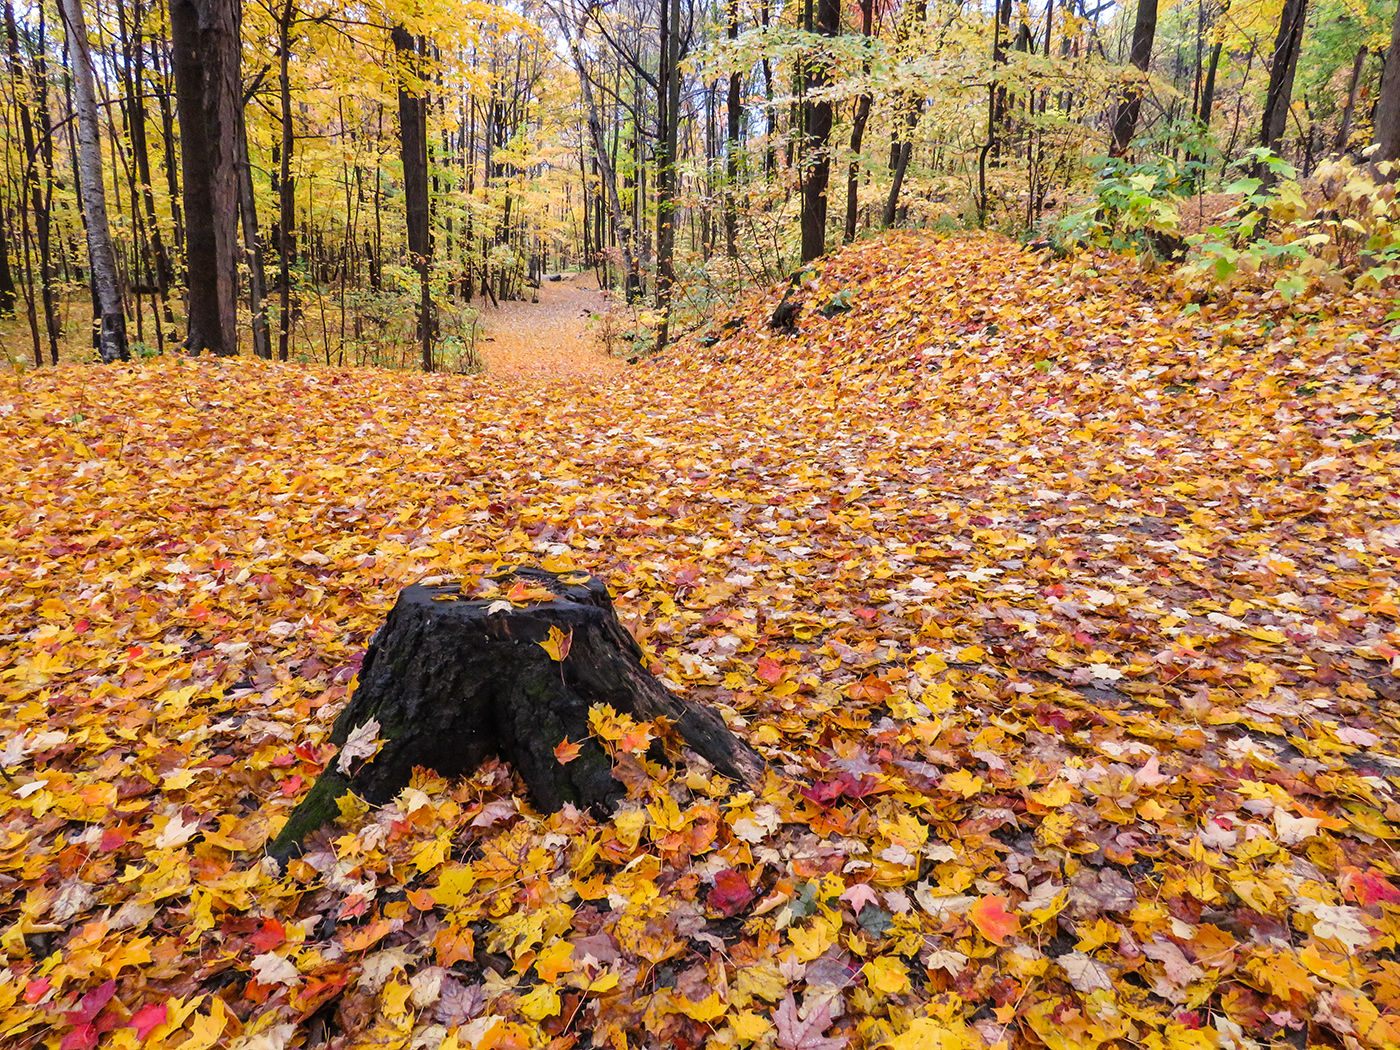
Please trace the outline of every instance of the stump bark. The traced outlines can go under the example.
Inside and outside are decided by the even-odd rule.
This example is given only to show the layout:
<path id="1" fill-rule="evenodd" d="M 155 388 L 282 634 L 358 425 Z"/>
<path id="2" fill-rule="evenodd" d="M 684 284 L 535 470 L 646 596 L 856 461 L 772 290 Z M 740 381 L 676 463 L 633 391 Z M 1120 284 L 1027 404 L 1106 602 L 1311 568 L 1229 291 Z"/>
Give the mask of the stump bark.
<path id="1" fill-rule="evenodd" d="M 762 757 L 728 730 L 718 712 L 674 694 L 644 669 L 642 650 L 618 621 L 605 582 L 595 577 L 565 579 L 540 569 L 517 568 L 495 579 L 506 587 L 514 580 L 541 586 L 555 598 L 517 603 L 459 598 L 458 586 L 405 588 L 367 651 L 355 693 L 334 724 L 330 739 L 339 749 L 372 719 L 378 722 L 383 747 L 370 759 L 348 763 L 348 773 L 339 769 L 340 753 L 329 764 L 272 845 L 271 854 L 281 861 L 300 852 L 302 839 L 337 815 L 337 798 L 351 790 L 374 805 L 389 802 L 408 784 L 415 765 L 449 776 L 467 774 L 491 754 L 505 759 L 521 775 L 537 808 L 552 812 L 566 803 L 608 811 L 625 791 L 612 776 L 609 757 L 589 735 L 588 715 L 591 704 L 607 704 L 640 720 L 666 716 L 689 746 L 727 776 L 753 787 L 763 777 Z M 551 627 L 572 638 L 565 659 L 557 662 L 541 644 L 549 640 Z M 566 739 L 583 745 L 579 755 L 566 765 L 558 761 L 553 750 Z"/>

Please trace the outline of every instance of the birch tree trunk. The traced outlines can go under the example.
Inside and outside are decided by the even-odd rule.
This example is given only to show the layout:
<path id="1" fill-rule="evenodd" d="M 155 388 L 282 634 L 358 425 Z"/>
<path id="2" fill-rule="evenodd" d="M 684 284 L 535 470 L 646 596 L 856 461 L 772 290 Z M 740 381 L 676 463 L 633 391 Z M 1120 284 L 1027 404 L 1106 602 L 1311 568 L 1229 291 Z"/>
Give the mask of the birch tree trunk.
<path id="1" fill-rule="evenodd" d="M 657 248 L 656 304 L 662 315 L 656 339 L 655 352 L 660 353 L 667 346 L 674 281 L 674 223 L 680 92 L 680 0 L 663 0 L 661 8 L 661 69 L 658 81 L 657 172 L 656 176 Z"/>
<path id="2" fill-rule="evenodd" d="M 724 204 L 724 219 L 727 256 L 736 263 L 739 259 L 738 238 L 738 210 L 736 198 L 739 178 L 739 158 L 742 109 L 742 74 L 736 70 L 729 77 L 726 101 L 726 186 Z M 727 38 L 733 46 L 739 35 L 739 0 L 727 0 Z"/>
<path id="3" fill-rule="evenodd" d="M 106 220 L 106 194 L 102 180 L 102 142 L 97 120 L 97 97 L 92 79 L 92 59 L 88 52 L 87 23 L 83 19 L 83 4 L 78 0 L 63 0 L 59 8 L 69 43 L 69 55 L 73 68 L 73 105 L 77 115 L 78 164 L 81 174 L 84 212 L 87 216 L 88 255 L 98 310 L 97 350 L 103 364 L 131 360 L 126 348 L 126 316 L 122 311 L 122 298 L 116 278 L 116 253 L 112 251 L 112 232 Z"/>
<path id="4" fill-rule="evenodd" d="M 78 158 L 83 208 L 86 216 L 90 269 L 98 310 L 96 344 L 102 363 L 129 360 L 124 315 L 107 213 L 101 155 L 100 132 L 86 26 L 80 0 L 61 0 L 60 10 L 64 22 L 73 74 L 74 105 L 77 121 Z"/>

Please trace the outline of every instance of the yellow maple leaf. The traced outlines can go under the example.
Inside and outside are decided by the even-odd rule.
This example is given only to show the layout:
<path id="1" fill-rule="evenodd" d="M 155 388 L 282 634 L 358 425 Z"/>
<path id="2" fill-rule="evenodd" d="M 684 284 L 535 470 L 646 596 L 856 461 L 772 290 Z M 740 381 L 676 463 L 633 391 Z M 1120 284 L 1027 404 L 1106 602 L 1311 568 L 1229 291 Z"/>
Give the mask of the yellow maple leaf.
<path id="1" fill-rule="evenodd" d="M 730 1027 L 740 1042 L 755 1042 L 763 1038 L 772 1028 L 772 1023 L 765 1017 L 755 1011 L 747 1010 L 738 1013 L 730 1017 L 729 1022 Z"/>
<path id="2" fill-rule="evenodd" d="M 450 836 L 443 835 L 420 847 L 414 854 L 413 861 L 419 873 L 424 873 L 441 865 L 447 857 L 451 843 Z"/>
<path id="3" fill-rule="evenodd" d="M 961 794 L 965 799 L 984 791 L 987 782 L 980 777 L 966 770 L 960 769 L 944 777 L 940 782 L 939 786 L 949 791 Z"/>
<path id="4" fill-rule="evenodd" d="M 559 1014 L 561 1007 L 561 1001 L 558 993 L 552 985 L 541 984 L 519 1001 L 518 1008 L 523 1015 L 533 1021 L 539 1022 Z"/>
<path id="5" fill-rule="evenodd" d="M 462 903 L 477 881 L 473 868 L 469 865 L 452 864 L 439 870 L 438 885 L 431 889 L 432 898 L 438 906 L 450 909 L 459 907 Z"/>
<path id="6" fill-rule="evenodd" d="M 926 1017 L 914 1018 L 908 1030 L 889 1040 L 885 1045 L 894 1050 L 966 1050 L 984 1045 L 982 1040 L 959 1022 L 946 1022 Z"/>
<path id="7" fill-rule="evenodd" d="M 550 625 L 547 640 L 537 643 L 555 662 L 561 662 L 567 657 L 572 641 L 572 628 L 567 632 L 562 631 L 556 626 Z"/>
<path id="8" fill-rule="evenodd" d="M 884 996 L 904 994 L 909 991 L 911 986 L 907 968 L 901 960 L 892 956 L 881 956 L 868 962 L 861 968 L 870 989 Z"/>
<path id="9" fill-rule="evenodd" d="M 390 1017 L 400 1017 L 409 1012 L 407 1008 L 407 1003 L 412 991 L 411 986 L 407 982 L 391 981 L 385 984 L 381 992 L 380 1005 L 385 1014 Z"/>
<path id="10" fill-rule="evenodd" d="M 682 995 L 676 995 L 672 1001 L 678 1011 L 695 1020 L 704 1023 L 710 1023 L 723 1016 L 728 1009 L 728 1005 L 721 1000 L 716 991 L 699 1001 L 692 1000 Z"/>

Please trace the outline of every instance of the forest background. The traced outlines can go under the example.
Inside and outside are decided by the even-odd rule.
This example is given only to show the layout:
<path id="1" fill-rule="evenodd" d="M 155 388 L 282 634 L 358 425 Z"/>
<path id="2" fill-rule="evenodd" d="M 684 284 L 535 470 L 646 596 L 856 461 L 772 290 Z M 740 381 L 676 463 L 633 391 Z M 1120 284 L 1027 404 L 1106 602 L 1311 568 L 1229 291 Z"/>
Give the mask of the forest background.
<path id="1" fill-rule="evenodd" d="M 15 314 L 2 339 L 14 363 L 204 350 L 333 363 L 475 368 L 480 304 L 528 296 L 548 272 L 588 269 L 636 308 L 618 330 L 640 350 L 658 349 L 745 286 L 784 277 L 831 246 L 895 225 L 990 228 L 1055 247 L 1086 242 L 1181 261 L 1186 281 L 1217 285 L 1263 273 L 1285 299 L 1312 281 L 1378 286 L 1395 273 L 1393 198 L 1373 165 L 1400 152 L 1400 73 L 1387 77 L 1397 11 L 1367 0 L 997 3 L 780 0 L 466 3 L 168 0 L 5 2 L 5 75 L 0 78 L 0 313 Z"/>

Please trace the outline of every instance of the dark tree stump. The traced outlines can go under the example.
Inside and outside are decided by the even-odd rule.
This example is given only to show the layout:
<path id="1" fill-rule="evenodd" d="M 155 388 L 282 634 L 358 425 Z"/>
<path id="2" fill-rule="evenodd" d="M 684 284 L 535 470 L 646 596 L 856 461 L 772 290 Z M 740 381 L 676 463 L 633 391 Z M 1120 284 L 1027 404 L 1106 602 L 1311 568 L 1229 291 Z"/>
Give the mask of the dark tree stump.
<path id="1" fill-rule="evenodd" d="M 355 693 L 333 726 L 330 742 L 342 749 L 353 732 L 374 718 L 384 745 L 372 759 L 356 761 L 345 774 L 333 759 L 271 846 L 272 855 L 281 860 L 300 852 L 301 840 L 337 815 L 337 799 L 350 789 L 374 805 L 389 802 L 408 784 L 415 765 L 449 776 L 467 774 L 490 755 L 499 755 L 520 773 L 536 806 L 553 812 L 567 802 L 608 812 L 623 792 L 600 745 L 589 738 L 588 713 L 592 704 L 605 703 L 640 720 L 666 716 L 689 746 L 726 775 L 752 787 L 761 779 L 765 765 L 757 753 L 730 732 L 716 711 L 675 695 L 644 669 L 641 648 L 618 621 L 605 584 L 595 576 L 578 583 L 538 569 L 520 568 L 495 579 L 507 588 L 513 579 L 542 586 L 557 597 L 501 608 L 501 601 L 456 599 L 458 586 L 405 588 L 368 649 Z M 564 661 L 558 663 L 539 643 L 549 640 L 551 627 L 573 638 Z M 558 762 L 553 750 L 566 739 L 583 745 L 579 755 L 566 765 Z"/>

